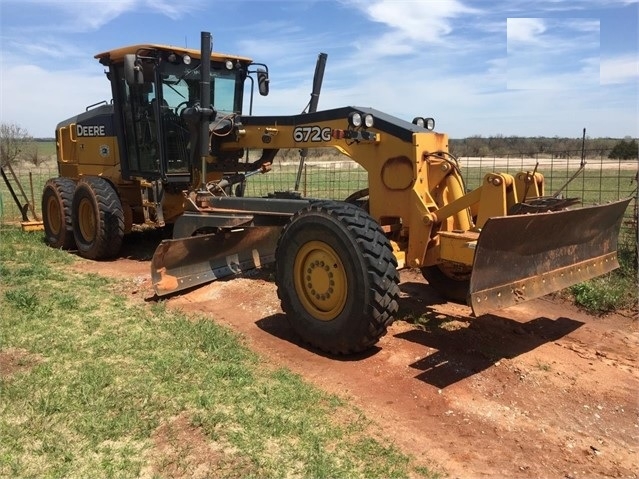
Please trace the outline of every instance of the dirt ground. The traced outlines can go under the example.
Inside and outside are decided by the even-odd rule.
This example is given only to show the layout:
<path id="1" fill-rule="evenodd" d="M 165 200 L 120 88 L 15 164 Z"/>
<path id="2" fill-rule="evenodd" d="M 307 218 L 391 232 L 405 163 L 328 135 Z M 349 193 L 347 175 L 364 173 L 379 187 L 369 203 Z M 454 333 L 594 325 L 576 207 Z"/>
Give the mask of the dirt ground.
<path id="1" fill-rule="evenodd" d="M 468 307 L 443 301 L 427 284 L 418 271 L 401 271 L 401 313 L 408 319 L 396 321 L 372 352 L 355 357 L 331 357 L 308 348 L 297 340 L 280 308 L 275 285 L 268 271 L 209 284 L 169 298 L 166 305 L 191 312 L 200 312 L 244 335 L 249 346 L 275 363 L 289 368 L 319 387 L 348 399 L 364 411 L 397 446 L 421 463 L 456 478 L 572 478 L 639 477 L 639 324 L 636 311 L 602 317 L 591 316 L 558 299 L 543 298 L 475 319 Z M 153 301 L 149 259 L 153 250 L 130 240 L 125 246 L 125 257 L 111 262 L 80 261 L 79 270 L 129 279 L 133 287 L 127 293 L 138 300 Z M 409 318 L 421 318 L 422 326 Z"/>

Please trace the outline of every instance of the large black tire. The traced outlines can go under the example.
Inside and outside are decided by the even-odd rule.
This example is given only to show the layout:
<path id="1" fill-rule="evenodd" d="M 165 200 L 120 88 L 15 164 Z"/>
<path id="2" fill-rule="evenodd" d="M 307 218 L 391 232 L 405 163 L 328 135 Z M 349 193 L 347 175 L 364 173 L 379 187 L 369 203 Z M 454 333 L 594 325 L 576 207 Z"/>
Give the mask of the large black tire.
<path id="1" fill-rule="evenodd" d="M 462 304 L 467 304 L 467 299 L 469 292 L 470 282 L 469 278 L 470 274 L 465 272 L 456 275 L 443 271 L 439 266 L 435 266 L 425 267 L 421 269 L 422 275 L 435 290 L 444 298 L 451 301 Z"/>
<path id="2" fill-rule="evenodd" d="M 58 177 L 49 179 L 44 187 L 42 197 L 42 207 L 43 221 L 45 233 L 45 240 L 46 244 L 54 248 L 61 248 L 67 250 L 74 249 L 75 245 L 72 224 L 72 203 L 75 186 L 75 182 L 69 178 Z"/>
<path id="3" fill-rule="evenodd" d="M 119 253 L 124 235 L 124 216 L 121 202 L 115 190 L 107 180 L 97 177 L 89 177 L 81 180 L 77 186 L 73 198 L 72 210 L 73 232 L 78 251 L 81 257 L 95 260 L 111 258 Z"/>
<path id="4" fill-rule="evenodd" d="M 385 334 L 398 309 L 399 285 L 397 263 L 388 240 L 375 220 L 358 206 L 341 202 L 323 201 L 314 203 L 294 215 L 282 231 L 276 251 L 276 278 L 278 297 L 292 327 L 304 341 L 324 351 L 334 354 L 348 354 L 360 352 L 370 348 Z"/>

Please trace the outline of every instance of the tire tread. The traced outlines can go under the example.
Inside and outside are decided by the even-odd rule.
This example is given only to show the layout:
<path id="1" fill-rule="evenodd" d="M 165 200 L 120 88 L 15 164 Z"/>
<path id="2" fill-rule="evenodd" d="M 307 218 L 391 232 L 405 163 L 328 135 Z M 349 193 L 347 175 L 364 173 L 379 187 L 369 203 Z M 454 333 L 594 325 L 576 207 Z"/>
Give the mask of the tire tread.
<path id="1" fill-rule="evenodd" d="M 75 187 L 75 183 L 71 178 L 61 177 L 55 177 L 48 180 L 44 186 L 42 198 L 42 207 L 43 221 L 45 228 L 45 242 L 50 246 L 70 250 L 75 248 L 75 240 L 73 235 L 72 216 L 72 204 Z M 64 227 L 65 231 L 56 238 L 49 229 L 48 223 L 49 221 L 48 212 L 47 198 L 49 194 L 54 194 L 57 198 L 62 212 L 64 216 Z"/>
<path id="2" fill-rule="evenodd" d="M 94 260 L 111 258 L 119 254 L 125 229 L 124 216 L 120 198 L 112 185 L 104 179 L 99 177 L 88 177 L 82 179 L 78 187 L 89 188 L 97 203 L 99 220 L 97 227 L 96 236 L 93 244 L 86 244 L 82 245 L 82 241 L 77 241 L 80 234 L 76 234 L 76 240 L 81 256 Z"/>
<path id="3" fill-rule="evenodd" d="M 366 307 L 365 316 L 369 324 L 364 328 L 367 332 L 359 337 L 337 338 L 330 344 L 319 344 L 311 338 L 301 338 L 312 345 L 333 354 L 352 354 L 367 350 L 380 340 L 394 320 L 394 316 L 399 308 L 399 277 L 397 271 L 397 262 L 387 238 L 376 221 L 365 211 L 353 204 L 335 201 L 316 201 L 294 215 L 283 231 L 280 240 L 284 236 L 288 226 L 292 224 L 298 216 L 312 212 L 329 215 L 343 224 L 348 232 L 355 241 L 365 262 L 370 286 L 369 303 Z M 295 314 L 287 293 L 278 281 L 278 296 L 281 301 L 283 310 L 289 317 Z"/>

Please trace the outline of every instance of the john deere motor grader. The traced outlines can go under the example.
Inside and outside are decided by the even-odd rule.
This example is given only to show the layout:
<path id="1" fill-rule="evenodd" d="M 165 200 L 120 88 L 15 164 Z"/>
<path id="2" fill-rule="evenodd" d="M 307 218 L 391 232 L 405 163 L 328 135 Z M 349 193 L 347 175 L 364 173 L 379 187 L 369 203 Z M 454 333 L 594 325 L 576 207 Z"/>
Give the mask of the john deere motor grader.
<path id="1" fill-rule="evenodd" d="M 251 116 L 254 86 L 265 96 L 269 88 L 268 68 L 247 58 L 211 52 L 211 35 L 203 32 L 200 51 L 161 45 L 137 45 L 97 54 L 111 83 L 113 101 L 88 107 L 87 111 L 60 123 L 56 130 L 59 176 L 46 183 L 42 201 L 46 240 L 52 247 L 76 249 L 83 258 L 100 259 L 117 255 L 124 235 L 138 225 L 173 225 L 173 239 L 162 241 L 154 254 L 150 273 L 157 296 L 170 294 L 275 261 L 277 292 L 290 324 L 303 340 L 325 351 L 343 354 L 366 350 L 384 335 L 398 309 L 398 269 L 419 267 L 430 283 L 451 298 L 466 301 L 476 315 L 544 295 L 617 268 L 617 235 L 628 200 L 592 207 L 567 209 L 573 201 L 544 194 L 544 178 L 535 171 L 515 174 L 487 173 L 478 189 L 467 191 L 457 160 L 448 151 L 448 135 L 435 132 L 432 119 L 403 120 L 370 108 L 346 107 L 287 116 Z M 275 192 L 265 197 L 244 197 L 245 185 L 252 175 L 266 173 L 279 149 L 332 148 L 361 165 L 368 172 L 368 187 L 340 201 L 304 198 L 295 192 Z M 317 62 L 314 93 L 316 108 L 323 67 Z M 249 102 L 249 115 L 242 114 L 242 105 Z"/>

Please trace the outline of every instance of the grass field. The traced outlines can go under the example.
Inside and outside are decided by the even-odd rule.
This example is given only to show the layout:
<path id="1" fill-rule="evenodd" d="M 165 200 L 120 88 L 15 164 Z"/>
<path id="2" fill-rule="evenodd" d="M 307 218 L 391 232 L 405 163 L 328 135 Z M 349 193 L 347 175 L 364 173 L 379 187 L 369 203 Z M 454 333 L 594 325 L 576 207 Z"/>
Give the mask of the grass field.
<path id="1" fill-rule="evenodd" d="M 322 198 L 343 199 L 355 191 L 367 187 L 367 172 L 354 163 L 329 163 L 321 164 L 313 163 L 304 167 L 300 189 L 304 195 Z M 563 191 L 564 196 L 577 196 L 583 199 L 583 204 L 591 204 L 620 199 L 631 194 L 636 186 L 634 179 L 637 172 L 630 169 L 616 169 L 590 168 L 581 172 Z M 296 167 L 275 165 L 272 173 L 252 177 L 248 182 L 247 195 L 260 196 L 273 191 L 288 191 L 293 189 L 297 174 Z M 546 194 L 554 194 L 579 170 L 575 168 L 557 168 L 544 173 L 546 181 Z M 481 185 L 483 176 L 493 170 L 483 167 L 463 167 L 462 172 L 468 189 L 474 189 Z M 499 171 L 512 174 L 521 170 L 508 167 L 496 169 Z"/>
<path id="2" fill-rule="evenodd" d="M 55 156 L 56 152 L 56 148 L 55 141 L 31 141 L 27 146 L 26 150 L 33 149 L 37 149 L 39 155 L 45 157 L 50 157 Z"/>
<path id="3" fill-rule="evenodd" d="M 208 468 L 209 477 L 328 477 L 437 477 L 387 442 L 370 419 L 344 400 L 314 388 L 286 369 L 276 368 L 243 345 L 241 338 L 208 318 L 171 312 L 160 303 L 130 304 L 122 292 L 134 285 L 80 272 L 72 267 L 76 257 L 44 246 L 40 236 L 5 227 L 0 228 L 0 352 L 2 400 L 0 404 L 0 477 L 12 478 L 161 477 L 192 477 L 199 468 Z M 188 433 L 194 444 L 179 444 L 179 438 Z"/>

